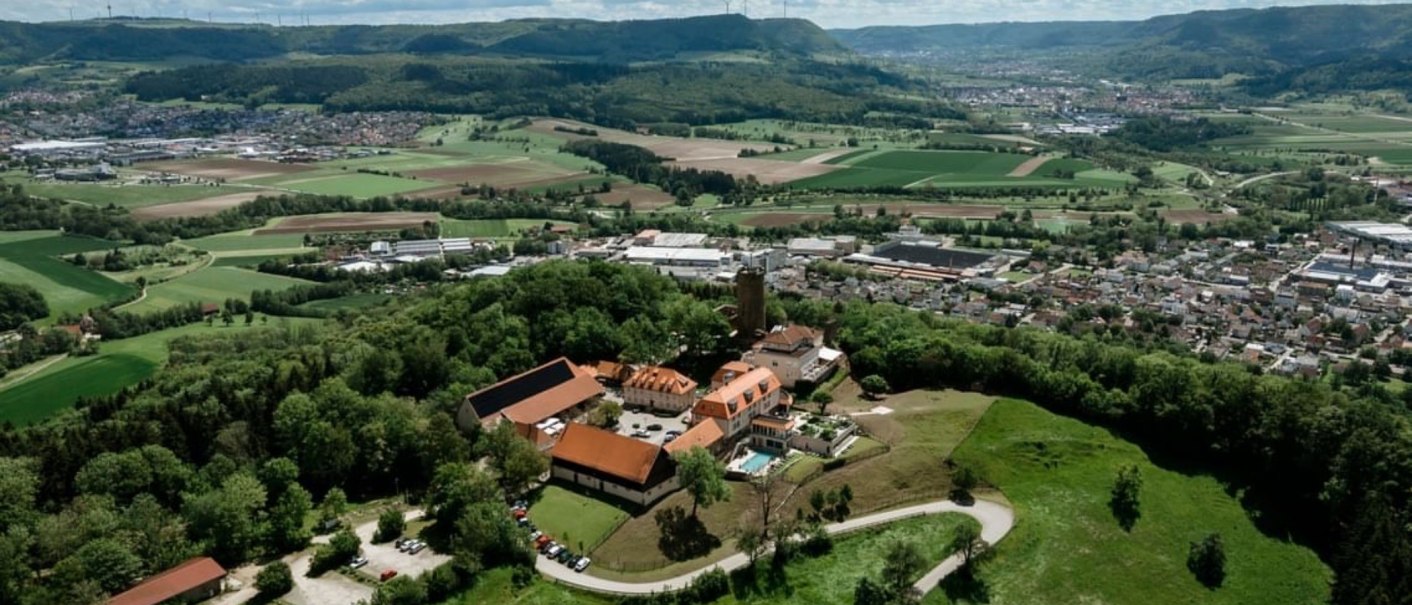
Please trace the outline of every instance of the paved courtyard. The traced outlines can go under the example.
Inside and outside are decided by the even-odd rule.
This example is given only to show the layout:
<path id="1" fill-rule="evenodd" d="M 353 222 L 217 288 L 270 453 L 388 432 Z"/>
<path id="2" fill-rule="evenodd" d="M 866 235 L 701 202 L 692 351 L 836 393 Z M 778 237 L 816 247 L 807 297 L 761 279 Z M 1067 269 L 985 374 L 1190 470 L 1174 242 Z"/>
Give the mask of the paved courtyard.
<path id="1" fill-rule="evenodd" d="M 668 431 L 676 431 L 683 432 L 687 429 L 686 420 L 688 416 L 687 412 L 668 417 L 659 416 L 648 411 L 634 412 L 625 410 L 619 421 L 617 429 L 620 434 L 628 436 L 639 430 L 646 430 L 649 425 L 660 425 L 662 430 L 648 431 L 648 436 L 642 439 L 657 445 L 662 445 Z"/>

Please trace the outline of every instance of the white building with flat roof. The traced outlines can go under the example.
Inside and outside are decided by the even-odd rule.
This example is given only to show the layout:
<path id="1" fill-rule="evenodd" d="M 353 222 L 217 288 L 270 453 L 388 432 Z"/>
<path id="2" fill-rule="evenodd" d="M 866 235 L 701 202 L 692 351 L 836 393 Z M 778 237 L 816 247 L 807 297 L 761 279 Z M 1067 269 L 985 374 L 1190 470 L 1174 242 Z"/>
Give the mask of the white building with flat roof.
<path id="1" fill-rule="evenodd" d="M 692 248 L 645 246 L 631 246 L 623 253 L 622 261 L 630 263 L 686 267 L 716 268 L 726 265 L 731 255 L 718 250 L 707 248 Z"/>

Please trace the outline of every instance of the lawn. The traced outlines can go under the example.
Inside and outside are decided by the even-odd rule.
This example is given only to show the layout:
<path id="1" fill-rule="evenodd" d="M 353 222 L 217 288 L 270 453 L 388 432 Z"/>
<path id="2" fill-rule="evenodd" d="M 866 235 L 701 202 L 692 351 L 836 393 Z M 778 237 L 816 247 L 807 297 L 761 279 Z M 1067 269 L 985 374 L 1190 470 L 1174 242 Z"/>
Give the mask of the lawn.
<path id="1" fill-rule="evenodd" d="M 446 605 L 613 605 L 619 601 L 615 598 L 578 591 L 537 577 L 525 588 L 516 588 L 512 579 L 512 572 L 510 568 L 501 567 L 476 576 L 474 587 L 456 597 L 445 602 Z"/>
<path id="2" fill-rule="evenodd" d="M 706 555 L 682 562 L 672 562 L 657 547 L 661 534 L 653 516 L 659 511 L 679 506 L 689 513 L 692 506 L 690 495 L 684 489 L 674 492 L 659 502 L 651 509 L 632 517 L 589 555 L 595 560 L 592 575 L 635 582 L 659 580 L 672 577 L 701 567 L 704 563 L 717 561 L 734 553 L 733 539 L 740 527 L 750 523 L 758 523 L 759 509 L 757 497 L 750 486 L 742 482 L 728 482 L 731 492 L 730 499 L 699 510 L 698 514 L 708 533 L 719 541 Z"/>
<path id="3" fill-rule="evenodd" d="M 80 237 L 65 237 L 52 232 L 9 232 L 0 243 L 0 281 L 32 285 L 43 294 L 50 308 L 50 318 L 66 312 L 80 313 L 94 307 L 130 296 L 134 291 L 133 287 L 114 280 L 100 273 L 76 266 L 58 256 L 113 248 L 119 245 L 109 241 Z"/>
<path id="4" fill-rule="evenodd" d="M 529 511 L 530 518 L 538 528 L 578 553 L 591 552 L 600 544 L 629 517 L 627 512 L 601 500 L 551 484 L 532 497 L 532 504 Z"/>
<path id="5" fill-rule="evenodd" d="M 1260 532 L 1237 499 L 1211 476 L 1182 474 L 1155 465 L 1140 449 L 1105 430 L 1050 413 L 1031 403 L 1013 400 L 998 400 L 955 454 L 955 459 L 976 469 L 983 479 L 1001 489 L 1016 508 L 1018 522 L 1012 534 L 999 544 L 996 558 L 981 568 L 991 603 L 1325 603 L 1329 595 L 1330 570 L 1309 549 Z M 1184 565 L 1188 545 L 1210 532 L 1220 532 L 1228 554 L 1224 586 L 1210 591 L 1197 582 Z M 1141 517 L 1129 533 L 1121 529 L 1107 506 L 1109 491 L 1118 467 L 1136 464 L 1142 472 Z M 934 595 L 928 602 L 947 602 L 943 595 Z"/>
<path id="6" fill-rule="evenodd" d="M 309 283 L 302 280 L 252 271 L 235 267 L 206 267 L 171 281 L 148 287 L 146 298 L 124 309 L 129 312 L 144 313 L 160 310 L 191 302 L 220 303 L 229 298 L 248 300 L 253 290 L 283 290 L 298 284 Z"/>

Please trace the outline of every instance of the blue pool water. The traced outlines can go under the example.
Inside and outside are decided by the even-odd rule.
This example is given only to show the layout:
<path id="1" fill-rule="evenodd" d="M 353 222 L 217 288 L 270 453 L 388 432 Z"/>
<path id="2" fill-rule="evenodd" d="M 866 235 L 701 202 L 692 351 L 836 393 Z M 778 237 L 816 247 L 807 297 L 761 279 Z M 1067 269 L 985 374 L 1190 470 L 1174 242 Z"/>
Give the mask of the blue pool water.
<path id="1" fill-rule="evenodd" d="M 741 468 L 746 472 L 750 474 L 754 474 L 765 468 L 776 456 L 761 452 L 754 452 L 752 456 L 741 464 Z"/>

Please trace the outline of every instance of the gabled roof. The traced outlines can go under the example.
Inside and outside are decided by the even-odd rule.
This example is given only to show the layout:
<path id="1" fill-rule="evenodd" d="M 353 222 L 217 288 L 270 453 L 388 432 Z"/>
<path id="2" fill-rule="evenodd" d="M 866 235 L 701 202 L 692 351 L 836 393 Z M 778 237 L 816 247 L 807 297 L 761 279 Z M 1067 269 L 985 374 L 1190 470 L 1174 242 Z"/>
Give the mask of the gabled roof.
<path id="1" fill-rule="evenodd" d="M 780 389 L 779 378 L 768 368 L 757 368 L 737 377 L 699 400 L 693 408 L 693 413 L 698 416 L 706 416 L 725 419 L 733 418 L 754 402 Z"/>
<path id="2" fill-rule="evenodd" d="M 631 366 L 622 363 L 610 361 L 599 361 L 592 365 L 586 365 L 582 367 L 587 371 L 598 379 L 616 382 L 622 382 L 630 378 L 634 374 Z"/>
<path id="3" fill-rule="evenodd" d="M 715 421 L 707 420 L 698 423 L 679 436 L 674 440 L 663 447 L 668 453 L 673 454 L 690 450 L 692 447 L 699 446 L 709 450 L 713 448 L 724 436 L 721 428 Z"/>
<path id="4" fill-rule="evenodd" d="M 156 605 L 211 582 L 224 578 L 228 573 L 216 561 L 208 557 L 201 557 L 192 559 L 148 579 L 128 590 L 109 599 L 106 605 Z"/>
<path id="5" fill-rule="evenodd" d="M 726 377 L 731 379 L 749 372 L 753 369 L 753 366 L 743 361 L 731 361 L 726 363 L 713 374 L 712 379 L 712 383 L 713 387 L 718 387 L 730 381 Z"/>
<path id="6" fill-rule="evenodd" d="M 567 462 L 615 477 L 636 484 L 646 484 L 662 454 L 662 449 L 650 443 L 584 424 L 570 423 L 551 452 L 554 462 Z"/>
<path id="7" fill-rule="evenodd" d="M 467 396 L 462 407 L 463 416 L 468 407 L 480 421 L 484 422 L 498 415 L 523 424 L 533 424 L 560 413 L 580 403 L 602 394 L 604 389 L 588 372 L 563 357 L 507 379 Z"/>
<path id="8" fill-rule="evenodd" d="M 640 370 L 622 384 L 624 388 L 634 388 L 669 394 L 680 395 L 691 393 L 695 391 L 697 384 L 694 380 L 672 369 L 656 366 L 649 366 Z"/>
<path id="9" fill-rule="evenodd" d="M 760 345 L 778 349 L 789 350 L 804 344 L 813 344 L 817 333 L 810 327 L 792 324 L 787 327 L 772 331 L 759 341 Z"/>

